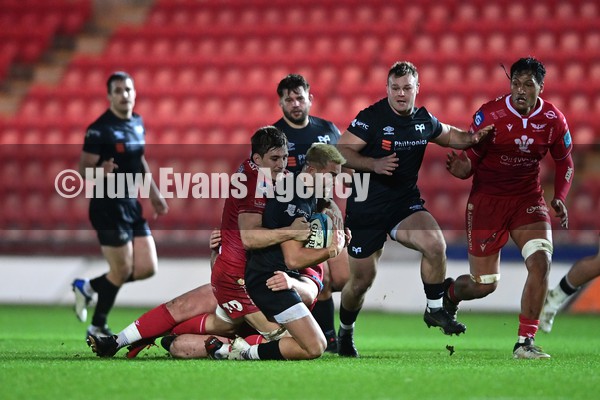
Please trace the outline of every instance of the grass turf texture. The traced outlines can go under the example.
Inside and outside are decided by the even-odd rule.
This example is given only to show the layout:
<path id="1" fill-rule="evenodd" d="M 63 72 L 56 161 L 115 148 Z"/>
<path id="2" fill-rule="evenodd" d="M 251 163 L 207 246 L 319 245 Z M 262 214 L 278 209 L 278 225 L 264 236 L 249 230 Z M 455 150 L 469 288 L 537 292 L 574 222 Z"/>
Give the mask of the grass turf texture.
<path id="1" fill-rule="evenodd" d="M 512 360 L 512 347 L 516 338 L 517 314 L 499 314 L 459 313 L 460 320 L 468 325 L 467 335 L 447 337 L 437 329 L 427 329 L 420 315 L 361 312 L 356 333 L 356 342 L 361 359 L 347 359 L 328 354 L 315 361 L 291 362 L 258 361 L 244 362 L 201 360 L 177 360 L 167 357 L 163 348 L 155 347 L 144 351 L 134 360 L 125 359 L 125 348 L 112 359 L 100 359 L 93 354 L 84 341 L 86 325 L 77 322 L 70 307 L 4 306 L 0 308 L 0 389 L 1 399 L 311 399 L 567 399 L 595 397 L 600 378 L 600 317 L 560 314 L 553 332 L 549 335 L 538 333 L 537 343 L 553 356 L 550 360 Z M 146 310 L 129 308 L 116 308 L 111 315 L 111 328 L 120 330 Z M 447 346 L 455 347 L 451 356 Z"/>

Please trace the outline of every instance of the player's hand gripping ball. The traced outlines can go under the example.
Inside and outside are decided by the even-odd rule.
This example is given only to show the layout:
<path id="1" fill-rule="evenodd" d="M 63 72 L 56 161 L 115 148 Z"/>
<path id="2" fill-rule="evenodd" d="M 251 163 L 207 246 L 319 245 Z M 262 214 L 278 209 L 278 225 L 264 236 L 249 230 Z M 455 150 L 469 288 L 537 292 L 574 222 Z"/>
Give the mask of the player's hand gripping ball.
<path id="1" fill-rule="evenodd" d="M 310 224 L 310 235 L 305 247 L 317 249 L 326 248 L 331 245 L 333 237 L 333 221 L 329 216 L 323 213 L 314 213 L 311 217 L 309 222 Z"/>

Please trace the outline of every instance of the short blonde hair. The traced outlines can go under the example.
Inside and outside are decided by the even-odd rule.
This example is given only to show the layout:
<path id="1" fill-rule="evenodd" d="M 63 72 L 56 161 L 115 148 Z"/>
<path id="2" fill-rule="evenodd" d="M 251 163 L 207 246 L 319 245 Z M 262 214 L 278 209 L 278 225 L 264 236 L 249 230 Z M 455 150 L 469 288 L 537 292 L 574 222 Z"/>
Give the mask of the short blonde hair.
<path id="1" fill-rule="evenodd" d="M 306 154 L 306 163 L 314 167 L 325 168 L 329 162 L 342 165 L 346 163 L 346 160 L 335 146 L 323 143 L 313 143 L 309 149 Z"/>

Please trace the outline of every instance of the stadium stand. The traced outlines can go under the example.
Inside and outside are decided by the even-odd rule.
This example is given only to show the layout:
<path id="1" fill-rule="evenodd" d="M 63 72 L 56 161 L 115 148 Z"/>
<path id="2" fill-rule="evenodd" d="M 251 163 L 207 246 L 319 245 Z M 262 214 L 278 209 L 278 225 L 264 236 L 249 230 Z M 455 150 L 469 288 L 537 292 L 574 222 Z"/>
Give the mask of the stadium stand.
<path id="1" fill-rule="evenodd" d="M 181 172 L 233 172 L 247 151 L 246 141 L 257 127 L 276 121 L 280 116 L 275 89 L 279 80 L 290 71 L 304 74 L 311 83 L 315 97 L 312 113 L 333 120 L 342 131 L 361 108 L 384 96 L 385 76 L 390 65 L 399 58 L 413 61 L 420 69 L 421 92 L 417 100 L 443 121 L 466 128 L 478 104 L 507 92 L 508 86 L 504 68 L 520 56 L 534 55 L 545 62 L 549 72 L 543 96 L 558 105 L 566 114 L 577 146 L 575 154 L 578 169 L 575 185 L 569 200 L 572 214 L 571 233 L 557 236 L 567 242 L 595 241 L 589 232 L 598 229 L 600 194 L 587 180 L 585 154 L 598 152 L 600 101 L 600 6 L 595 0 L 545 0 L 529 5 L 511 0 L 428 0 L 398 4 L 380 0 L 321 1 L 297 0 L 293 5 L 283 0 L 229 0 L 221 2 L 194 0 L 154 0 L 142 25 L 120 25 L 108 38 L 102 55 L 76 54 L 65 69 L 58 86 L 31 85 L 16 114 L 0 119 L 3 167 L 2 201 L 19 209 L 2 214 L 2 251 L 9 251 L 15 238 L 27 242 L 27 229 L 41 227 L 68 230 L 89 229 L 84 199 L 69 209 L 56 198 L 53 183 L 59 167 L 75 167 L 86 125 L 106 108 L 104 80 L 111 71 L 124 69 L 134 75 L 138 91 L 137 111 L 144 116 L 148 131 L 148 157 L 156 168 L 176 165 Z M 51 44 L 54 35 L 77 35 L 85 22 L 93 18 L 91 1 L 1 0 L 0 5 L 0 81 L 7 78 L 12 63 L 36 63 Z M 196 244 L 219 222 L 218 200 L 172 199 L 170 214 L 154 223 L 162 253 L 202 253 L 205 246 Z M 444 228 L 456 232 L 447 239 L 462 242 L 463 210 L 469 183 L 449 179 L 444 167 L 445 150 L 430 146 L 419 180 L 425 200 Z M 94 243 L 88 233 L 83 238 L 63 233 L 71 242 Z M 543 182 L 551 195 L 551 175 Z M 38 151 L 26 146 L 42 145 Z M 32 242 L 39 245 L 39 232 Z"/>

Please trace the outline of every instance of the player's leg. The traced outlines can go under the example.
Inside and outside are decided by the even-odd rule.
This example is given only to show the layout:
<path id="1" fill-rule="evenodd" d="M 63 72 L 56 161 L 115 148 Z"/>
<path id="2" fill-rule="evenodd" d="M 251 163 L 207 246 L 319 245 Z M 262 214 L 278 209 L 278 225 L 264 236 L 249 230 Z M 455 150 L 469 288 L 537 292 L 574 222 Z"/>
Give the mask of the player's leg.
<path id="1" fill-rule="evenodd" d="M 133 263 L 133 243 L 130 241 L 120 246 L 101 246 L 102 253 L 104 257 L 109 265 L 109 272 L 105 274 L 90 280 L 90 286 L 97 295 L 97 302 L 92 319 L 91 324 L 88 329 L 88 335 L 110 335 L 112 334 L 108 328 L 107 321 L 108 315 L 113 307 L 118 293 L 121 287 L 127 280 L 131 276 Z"/>
<path id="2" fill-rule="evenodd" d="M 146 236 L 134 236 L 133 245 L 133 268 L 131 276 L 127 280 L 128 282 L 146 279 L 155 275 L 158 265 L 157 255 L 155 242 L 152 235 L 148 235 Z"/>
<path id="3" fill-rule="evenodd" d="M 172 357 L 182 359 L 191 359 L 206 358 L 209 356 L 204 343 L 213 335 L 185 334 L 181 335 L 173 336 L 165 336 L 161 341 L 161 345 L 170 353 Z M 216 336 L 218 340 L 223 343 L 229 343 L 229 338 Z"/>
<path id="4" fill-rule="evenodd" d="M 301 301 L 274 316 L 275 320 L 287 330 L 288 334 L 279 337 L 266 343 L 250 345 L 241 338 L 236 338 L 229 347 L 228 359 L 239 360 L 306 360 L 320 357 L 326 349 L 326 340 L 318 324 L 314 319 L 305 305 Z"/>
<path id="5" fill-rule="evenodd" d="M 131 277 L 133 268 L 133 243 L 134 233 L 140 235 L 149 235 L 150 233 L 141 215 L 141 208 L 136 204 L 123 204 L 101 199 L 91 199 L 90 204 L 90 220 L 97 233 L 103 255 L 109 266 L 109 272 L 91 280 L 77 279 L 73 282 L 73 289 L 76 299 L 75 309 L 78 317 L 81 321 L 85 321 L 87 314 L 87 307 L 94 294 L 98 294 L 97 305 L 87 335 L 113 336 L 107 325 L 107 316 L 113 306 L 120 287 Z M 140 221 L 139 229 L 136 222 Z M 131 221 L 136 221 L 133 225 Z"/>
<path id="6" fill-rule="evenodd" d="M 355 346 L 353 337 L 355 324 L 363 304 L 367 292 L 372 285 L 376 276 L 376 266 L 383 252 L 383 248 L 374 252 L 366 258 L 356 258 L 349 255 L 349 266 L 350 276 L 341 293 L 340 310 L 340 326 L 338 334 L 338 352 L 339 356 L 356 357 L 360 356 Z"/>
<path id="7" fill-rule="evenodd" d="M 549 290 L 540 316 L 540 329 L 545 332 L 549 333 L 552 328 L 555 316 L 558 311 L 567 301 L 572 296 L 584 285 L 600 275 L 600 247 L 596 255 L 585 257 L 575 262 L 556 287 Z"/>
<path id="8" fill-rule="evenodd" d="M 394 227 L 391 232 L 391 237 L 406 247 L 419 251 L 422 255 L 420 269 L 427 305 L 424 315 L 424 320 L 428 327 L 435 326 L 440 327 L 443 332 L 448 335 L 465 333 L 466 327 L 451 317 L 443 307 L 443 299 L 444 291 L 443 284 L 446 272 L 446 243 L 440 228 L 433 216 L 428 211 L 419 211 L 409 215 Z"/>
<path id="9" fill-rule="evenodd" d="M 539 319 L 547 291 L 550 268 L 553 249 L 552 242 L 551 227 L 548 222 L 536 222 L 531 224 L 521 226 L 511 230 L 511 236 L 521 251 L 528 272 L 521 299 L 521 311 L 519 318 L 518 340 L 514 348 L 513 353 L 515 358 L 549 358 L 550 356 L 533 344 L 539 325 Z"/>
<path id="10" fill-rule="evenodd" d="M 313 316 L 321 328 L 325 336 L 328 343 L 327 351 L 337 353 L 337 341 L 334 318 L 334 302 L 332 296 L 332 290 L 331 271 L 328 263 L 323 263 L 323 282 L 322 280 L 323 287 L 317 298 L 317 300 L 311 310 Z"/>
<path id="11" fill-rule="evenodd" d="M 129 346 L 128 358 L 134 357 L 142 349 L 159 337 L 170 332 L 178 324 L 196 316 L 213 312 L 216 308 L 216 302 L 210 284 L 205 284 L 181 295 L 146 312 L 116 335 L 112 336 L 101 342 L 96 337 L 89 340 L 99 343 L 91 349 L 100 356 L 106 353 L 111 356 L 123 347 Z"/>
<path id="12" fill-rule="evenodd" d="M 461 275 L 454 281 L 451 277 L 444 281 L 444 307 L 452 317 L 456 317 L 459 301 L 483 298 L 496 290 L 500 276 L 500 251 L 507 242 L 509 237 L 505 222 L 509 217 L 513 209 L 512 205 L 505 205 L 505 201 L 500 200 L 496 197 L 488 196 L 473 192 L 469 198 L 465 221 L 468 243 L 468 254 L 470 274 Z"/>

